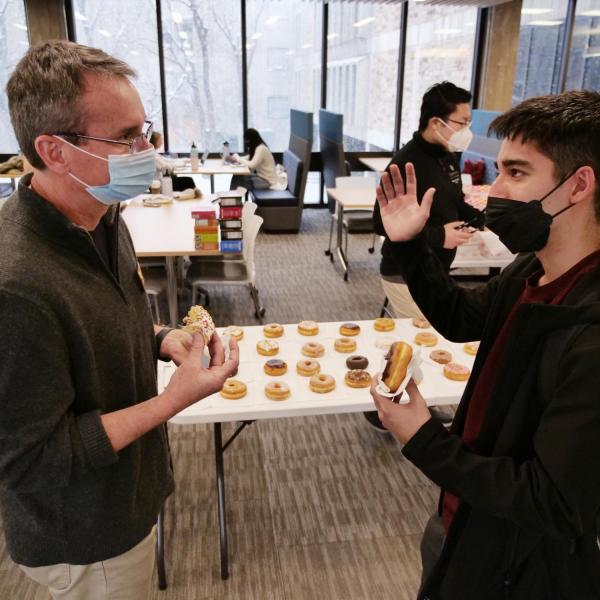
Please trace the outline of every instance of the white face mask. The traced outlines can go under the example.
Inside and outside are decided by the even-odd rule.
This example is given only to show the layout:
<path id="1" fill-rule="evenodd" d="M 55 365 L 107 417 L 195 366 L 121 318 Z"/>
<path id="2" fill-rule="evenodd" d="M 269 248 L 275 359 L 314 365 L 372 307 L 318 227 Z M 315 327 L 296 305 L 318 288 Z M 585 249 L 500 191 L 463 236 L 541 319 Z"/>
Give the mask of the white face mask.
<path id="1" fill-rule="evenodd" d="M 115 204 L 145 192 L 148 188 L 153 179 L 156 167 L 155 162 L 155 149 L 151 146 L 146 150 L 131 154 L 109 155 L 105 158 L 87 151 L 61 138 L 57 138 L 75 149 L 103 161 L 108 162 L 109 178 L 109 183 L 103 185 L 91 186 L 71 173 L 68 174 L 78 182 L 96 199 L 100 202 L 107 205 Z"/>
<path id="2" fill-rule="evenodd" d="M 437 130 L 436 133 L 438 136 L 447 146 L 450 152 L 462 152 L 466 150 L 472 141 L 473 135 L 469 127 L 465 126 L 457 130 L 456 130 L 440 118 L 443 125 L 449 128 L 453 132 L 449 139 L 446 140 Z"/>

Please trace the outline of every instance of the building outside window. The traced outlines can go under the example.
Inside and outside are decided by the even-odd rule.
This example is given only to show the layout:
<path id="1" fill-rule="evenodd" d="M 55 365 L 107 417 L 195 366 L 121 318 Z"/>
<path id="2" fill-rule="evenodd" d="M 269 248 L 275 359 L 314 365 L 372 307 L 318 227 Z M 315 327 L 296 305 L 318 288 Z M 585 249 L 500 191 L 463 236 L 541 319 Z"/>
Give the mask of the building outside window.
<path id="1" fill-rule="evenodd" d="M 521 12 L 521 18 L 518 55 L 513 92 L 513 105 L 517 104 L 523 100 L 530 97 L 560 92 L 560 79 L 561 59 L 565 37 L 565 21 L 568 2 L 564 0 L 523 0 Z"/>
<path id="2" fill-rule="evenodd" d="M 233 152 L 242 149 L 242 120 L 241 8 L 238 0 L 162 0 L 162 20 L 169 133 L 169 150 L 177 152 L 189 152 L 191 142 L 195 141 L 200 150 L 219 151 L 224 141 L 228 141 Z"/>
<path id="3" fill-rule="evenodd" d="M 578 0 L 576 9 L 569 65 L 566 83 L 566 90 L 579 89 L 600 90 L 600 0 Z"/>
<path id="4" fill-rule="evenodd" d="M 327 109 L 344 115 L 344 147 L 346 151 L 371 151 L 392 150 L 394 146 L 394 130 L 400 33 L 401 3 L 385 4 L 362 1 L 343 2 L 334 0 L 329 3 L 327 86 Z"/>
<path id="5" fill-rule="evenodd" d="M 135 69 L 138 75 L 135 84 L 140 94 L 147 118 L 154 121 L 156 130 L 162 130 L 162 106 L 160 88 L 160 72 L 159 68 L 156 8 L 154 0 L 133 0 L 125 2 L 121 0 L 73 0 L 73 7 L 75 27 L 75 36 L 78 43 L 99 48 L 126 62 Z"/>
<path id="6" fill-rule="evenodd" d="M 320 79 L 322 22 L 322 6 L 319 2 L 291 0 L 246 0 L 247 31 L 248 97 L 248 124 L 259 131 L 272 151 L 283 151 L 288 147 L 290 131 L 290 108 L 318 114 L 321 90 Z"/>
<path id="7" fill-rule="evenodd" d="M 2 91 L 0 95 L 0 153 L 16 154 L 19 149 L 10 121 L 8 106 L 8 99 L 5 92 L 6 85 L 9 77 L 18 62 L 27 50 L 29 46 L 25 12 L 23 0 L 0 0 L 0 63 L 3 67 L 0 71 L 0 87 Z"/>
<path id="8" fill-rule="evenodd" d="M 451 6 L 424 5 L 411 0 L 408 9 L 408 25 L 403 93 L 402 100 L 401 146 L 410 140 L 418 125 L 422 98 L 427 89 L 436 83 L 447 80 L 462 88 L 470 89 L 472 65 L 475 43 L 475 33 L 477 14 L 477 9 Z"/>

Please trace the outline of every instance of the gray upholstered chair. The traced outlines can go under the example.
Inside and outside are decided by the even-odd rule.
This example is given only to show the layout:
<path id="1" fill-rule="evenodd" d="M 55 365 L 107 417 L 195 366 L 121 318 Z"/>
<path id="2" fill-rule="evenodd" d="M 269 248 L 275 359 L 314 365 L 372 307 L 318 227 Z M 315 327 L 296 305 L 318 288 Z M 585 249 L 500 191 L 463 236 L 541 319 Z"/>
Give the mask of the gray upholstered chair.
<path id="1" fill-rule="evenodd" d="M 263 232 L 298 232 L 300 227 L 303 205 L 301 191 L 305 165 L 302 159 L 288 149 L 283 154 L 283 164 L 286 170 L 288 178 L 288 186 L 286 190 L 255 190 L 251 192 L 253 200 L 257 205 L 256 214 L 263 218 Z"/>
<path id="2" fill-rule="evenodd" d="M 264 218 L 263 231 L 270 233 L 281 232 L 297 233 L 300 228 L 300 224 L 302 220 L 302 210 L 304 206 L 304 190 L 306 186 L 306 178 L 308 174 L 308 162 L 306 162 L 292 150 L 288 149 L 283 154 L 283 162 L 288 178 L 288 186 L 286 190 L 252 190 L 252 196 L 257 205 L 256 214 Z M 310 141 L 298 139 L 298 149 L 304 151 L 305 144 L 308 149 L 307 153 L 310 161 Z"/>

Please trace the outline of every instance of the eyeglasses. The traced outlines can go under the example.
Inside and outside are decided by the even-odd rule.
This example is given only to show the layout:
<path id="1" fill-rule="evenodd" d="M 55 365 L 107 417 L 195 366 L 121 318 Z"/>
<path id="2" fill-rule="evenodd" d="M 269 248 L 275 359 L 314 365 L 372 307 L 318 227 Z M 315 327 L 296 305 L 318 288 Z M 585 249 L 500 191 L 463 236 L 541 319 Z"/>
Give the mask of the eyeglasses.
<path id="1" fill-rule="evenodd" d="M 467 120 L 466 122 L 457 121 L 449 118 L 444 119 L 453 123 L 454 123 L 463 127 L 470 127 L 470 126 L 472 122 L 471 120 Z"/>
<path id="2" fill-rule="evenodd" d="M 127 146 L 130 154 L 139 152 L 145 149 L 145 146 L 148 144 L 153 131 L 153 121 L 145 121 L 142 129 L 142 133 L 126 141 L 123 141 L 100 137 L 92 136 L 71 132 L 57 132 L 52 135 L 99 141 Z"/>

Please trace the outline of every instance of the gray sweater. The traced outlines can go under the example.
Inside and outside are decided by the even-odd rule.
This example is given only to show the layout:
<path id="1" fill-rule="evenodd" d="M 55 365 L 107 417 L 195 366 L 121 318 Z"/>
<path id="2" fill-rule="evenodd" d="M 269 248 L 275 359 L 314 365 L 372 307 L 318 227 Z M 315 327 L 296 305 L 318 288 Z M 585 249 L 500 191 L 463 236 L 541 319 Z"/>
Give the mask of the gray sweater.
<path id="1" fill-rule="evenodd" d="M 86 564 L 113 557 L 130 549 L 149 533 L 165 500 L 174 487 L 164 426 L 154 429 L 118 453 L 114 452 L 99 415 L 131 406 L 156 395 L 156 353 L 153 326 L 130 237 L 116 207 L 110 208 L 104 219 L 111 245 L 111 270 L 103 262 L 87 232 L 76 226 L 27 186 L 32 176 L 26 176 L 0 212 L 0 417 L 0 503 L 9 553 L 15 562 L 32 567 L 59 563 Z"/>

